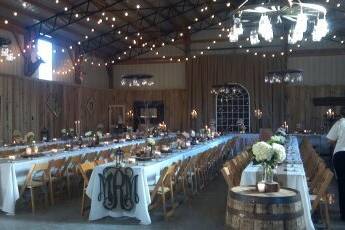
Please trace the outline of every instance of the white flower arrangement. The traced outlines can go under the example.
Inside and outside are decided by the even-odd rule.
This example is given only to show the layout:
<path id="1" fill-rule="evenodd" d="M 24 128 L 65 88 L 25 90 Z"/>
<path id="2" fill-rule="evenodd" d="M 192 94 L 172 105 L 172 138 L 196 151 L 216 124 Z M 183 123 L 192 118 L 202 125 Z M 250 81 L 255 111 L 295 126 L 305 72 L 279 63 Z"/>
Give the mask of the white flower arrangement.
<path id="1" fill-rule="evenodd" d="M 193 130 L 190 131 L 190 136 L 193 137 L 197 136 L 196 135 L 195 131 Z"/>
<path id="2" fill-rule="evenodd" d="M 32 132 L 28 132 L 24 137 L 24 142 L 29 143 L 27 144 L 32 144 L 35 140 L 35 134 Z"/>
<path id="3" fill-rule="evenodd" d="M 252 151 L 256 161 L 260 163 L 262 163 L 260 162 L 270 161 L 273 155 L 273 151 L 272 146 L 267 143 L 262 141 L 263 142 L 258 142 L 252 146 Z"/>
<path id="4" fill-rule="evenodd" d="M 256 161 L 261 164 L 265 164 L 271 166 L 269 167 L 274 168 L 277 164 L 281 163 L 285 160 L 286 156 L 285 148 L 282 144 L 274 143 L 270 144 L 266 142 L 261 141 L 263 142 L 258 142 L 252 146 L 252 152 L 254 156 Z"/>
<path id="5" fill-rule="evenodd" d="M 275 135 L 271 137 L 270 140 L 272 143 L 284 144 L 286 142 L 286 138 L 283 136 L 277 135 Z"/>
<path id="6" fill-rule="evenodd" d="M 182 136 L 186 139 L 188 139 L 190 137 L 189 133 L 188 133 L 184 131 L 182 134 Z"/>
<path id="7" fill-rule="evenodd" d="M 85 133 L 85 137 L 90 137 L 94 134 L 93 133 L 92 131 L 88 131 Z"/>
<path id="8" fill-rule="evenodd" d="M 151 146 L 155 146 L 155 144 L 156 144 L 154 139 L 152 138 L 147 138 L 146 142 L 147 144 L 147 145 Z"/>
<path id="9" fill-rule="evenodd" d="M 286 129 L 282 127 L 281 127 L 277 129 L 276 134 L 277 135 L 286 137 L 284 136 L 288 135 L 286 133 Z"/>
<path id="10" fill-rule="evenodd" d="M 102 138 L 103 137 L 103 133 L 101 131 L 97 131 L 96 134 L 99 138 Z"/>
<path id="11" fill-rule="evenodd" d="M 273 149 L 275 156 L 276 154 L 277 163 L 282 163 L 286 158 L 286 152 L 284 146 L 281 145 L 276 143 L 273 143 L 272 145 L 272 149 Z"/>
<path id="12" fill-rule="evenodd" d="M 63 134 L 67 134 L 65 133 L 67 132 L 65 128 L 63 129 L 61 129 L 61 133 Z"/>

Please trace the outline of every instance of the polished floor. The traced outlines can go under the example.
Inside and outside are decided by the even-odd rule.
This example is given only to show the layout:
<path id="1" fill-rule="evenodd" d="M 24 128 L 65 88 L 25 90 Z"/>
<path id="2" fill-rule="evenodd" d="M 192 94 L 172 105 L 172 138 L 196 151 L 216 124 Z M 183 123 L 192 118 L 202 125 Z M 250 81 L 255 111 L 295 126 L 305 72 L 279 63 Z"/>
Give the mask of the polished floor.
<path id="1" fill-rule="evenodd" d="M 74 199 L 70 201 L 62 201 L 53 207 L 39 209 L 34 217 L 29 210 L 19 210 L 15 216 L 8 216 L 4 214 L 0 214 L 0 230 L 53 230 L 57 229 L 66 230 L 110 230 L 119 229 L 123 230 L 132 229 L 189 229 L 198 230 L 225 229 L 224 224 L 224 218 L 227 189 L 222 177 L 219 177 L 209 185 L 206 191 L 203 191 L 189 202 L 186 202 L 180 205 L 172 218 L 168 221 L 164 221 L 160 213 L 156 211 L 152 212 L 152 224 L 148 226 L 138 225 L 136 221 L 132 219 L 123 218 L 119 219 L 107 218 L 101 220 L 89 222 L 86 217 L 79 216 L 79 199 Z M 331 212 L 332 224 L 331 229 L 345 229 L 345 222 L 339 221 L 338 207 L 335 203 L 331 208 Z M 334 182 L 331 187 L 330 191 L 336 194 L 336 186 Z M 321 225 L 316 225 L 316 229 L 323 229 Z"/>

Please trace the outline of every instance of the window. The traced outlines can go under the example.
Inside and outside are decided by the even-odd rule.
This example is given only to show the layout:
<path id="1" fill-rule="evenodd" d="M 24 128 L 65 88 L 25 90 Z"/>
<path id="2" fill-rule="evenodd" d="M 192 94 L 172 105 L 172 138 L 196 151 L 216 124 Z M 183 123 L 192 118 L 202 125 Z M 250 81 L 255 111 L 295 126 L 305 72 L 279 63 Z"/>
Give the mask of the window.
<path id="1" fill-rule="evenodd" d="M 52 43 L 46 40 L 39 39 L 37 44 L 38 48 L 38 52 L 37 53 L 39 57 L 41 57 L 44 62 L 39 67 L 39 79 L 48 80 L 52 80 Z"/>
<path id="2" fill-rule="evenodd" d="M 246 131 L 250 131 L 250 99 L 248 91 L 245 88 L 238 84 L 230 84 L 226 86 L 229 89 L 225 93 L 221 93 L 217 95 L 216 100 L 216 118 L 217 130 L 223 132 L 236 132 L 241 131 L 241 124 L 245 125 Z"/>

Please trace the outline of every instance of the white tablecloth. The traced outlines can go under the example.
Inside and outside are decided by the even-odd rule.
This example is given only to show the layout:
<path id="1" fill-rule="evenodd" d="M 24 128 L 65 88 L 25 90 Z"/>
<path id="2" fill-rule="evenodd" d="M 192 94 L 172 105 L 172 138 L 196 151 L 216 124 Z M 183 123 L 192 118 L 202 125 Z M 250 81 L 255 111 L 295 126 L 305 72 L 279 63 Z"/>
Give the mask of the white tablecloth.
<path id="1" fill-rule="evenodd" d="M 63 158 L 67 158 L 71 156 L 84 155 L 93 152 L 98 152 L 111 149 L 114 149 L 131 145 L 140 144 L 145 142 L 145 139 L 138 140 L 131 141 L 96 147 L 90 148 L 84 148 L 72 151 L 64 151 L 56 153 L 45 153 L 46 155 L 41 157 L 30 159 L 23 159 L 11 161 L 4 159 L 0 159 L 0 210 L 10 214 L 15 214 L 15 204 L 19 197 L 19 192 L 18 185 L 22 185 L 24 182 L 27 174 L 33 164 L 47 162 L 51 160 L 59 159 Z M 155 139 L 158 140 L 166 137 L 160 137 Z"/>
<path id="2" fill-rule="evenodd" d="M 110 166 L 115 166 L 112 164 L 100 165 L 95 168 L 91 176 L 87 190 L 87 194 L 91 200 L 91 208 L 89 216 L 89 220 L 96 220 L 107 216 L 116 217 L 126 216 L 138 218 L 141 224 L 150 224 L 151 222 L 148 207 L 150 203 L 149 186 L 157 182 L 160 176 L 160 171 L 164 168 L 180 160 L 197 155 L 223 143 L 224 143 L 230 139 L 235 135 L 226 135 L 209 142 L 194 146 L 191 149 L 178 151 L 173 153 L 165 158 L 144 163 L 138 163 L 140 164 L 132 167 L 136 175 L 139 175 L 138 180 L 137 192 L 139 196 L 139 202 L 132 211 L 129 212 L 121 210 L 108 210 L 103 207 L 102 202 L 97 199 L 100 191 L 100 180 L 98 174 L 102 172 L 105 167 Z"/>
<path id="3" fill-rule="evenodd" d="M 295 163 L 280 165 L 276 170 L 275 175 L 275 179 L 279 182 L 281 186 L 290 188 L 298 190 L 300 193 L 304 211 L 304 216 L 306 225 L 308 230 L 313 230 L 314 226 L 311 217 L 311 204 L 310 200 L 309 191 L 306 178 L 305 173 L 301 159 L 299 149 L 298 142 L 296 137 L 291 137 L 289 145 L 290 151 L 292 154 L 287 155 L 287 161 Z M 245 169 L 242 174 L 241 179 L 241 185 L 255 185 L 258 181 L 262 179 L 262 173 L 263 169 L 260 165 L 256 165 L 250 164 Z"/>

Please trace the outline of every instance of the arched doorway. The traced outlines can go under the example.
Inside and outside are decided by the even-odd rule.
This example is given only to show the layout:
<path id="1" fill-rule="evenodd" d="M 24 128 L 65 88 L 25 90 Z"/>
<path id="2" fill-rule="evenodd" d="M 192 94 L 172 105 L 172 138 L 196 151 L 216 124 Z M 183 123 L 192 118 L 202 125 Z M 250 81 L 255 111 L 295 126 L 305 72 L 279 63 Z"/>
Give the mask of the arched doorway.
<path id="1" fill-rule="evenodd" d="M 241 131 L 241 126 L 245 126 L 246 131 L 250 131 L 250 96 L 246 88 L 239 84 L 235 83 L 231 83 L 218 87 L 216 95 L 216 121 L 217 131 L 224 132 L 237 132 Z"/>

